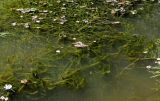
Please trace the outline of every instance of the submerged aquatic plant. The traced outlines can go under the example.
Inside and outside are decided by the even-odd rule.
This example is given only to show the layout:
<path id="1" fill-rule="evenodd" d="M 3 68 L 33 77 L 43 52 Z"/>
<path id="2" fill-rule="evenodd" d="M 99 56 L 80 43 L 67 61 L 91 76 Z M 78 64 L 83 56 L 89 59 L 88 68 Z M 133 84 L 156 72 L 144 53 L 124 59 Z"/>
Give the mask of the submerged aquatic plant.
<path id="1" fill-rule="evenodd" d="M 80 0 L 82 1 L 74 0 L 26 0 L 24 2 L 21 0 L 11 2 L 3 6 L 7 12 L 0 11 L 4 13 L 0 19 L 0 28 L 14 34 L 13 36 L 8 36 L 3 34 L 0 36 L 6 36 L 7 38 L 3 39 L 1 50 L 2 66 L 6 68 L 1 71 L 0 78 L 0 84 L 4 86 L 5 91 L 1 92 L 3 96 L 0 100 L 8 100 L 9 96 L 14 96 L 15 93 L 19 95 L 23 94 L 32 98 L 37 98 L 44 97 L 46 92 L 61 87 L 66 87 L 74 89 L 79 89 L 84 87 L 87 82 L 86 75 L 94 76 L 97 73 L 101 74 L 105 76 L 109 75 L 115 67 L 119 58 L 124 56 L 132 62 L 147 58 L 152 57 L 156 50 L 156 46 L 154 42 L 143 36 L 139 35 L 133 35 L 129 33 L 119 32 L 118 29 L 122 27 L 119 16 L 130 16 L 129 13 L 138 14 L 138 10 L 136 13 L 136 8 L 133 4 L 139 3 L 139 0 L 127 1 L 110 0 L 102 1 Z M 13 9 L 8 11 L 8 7 Z M 15 91 L 13 92 L 5 92 L 7 91 Z M 12 82 L 13 85 L 8 84 Z M 14 90 L 12 89 L 14 84 Z"/>

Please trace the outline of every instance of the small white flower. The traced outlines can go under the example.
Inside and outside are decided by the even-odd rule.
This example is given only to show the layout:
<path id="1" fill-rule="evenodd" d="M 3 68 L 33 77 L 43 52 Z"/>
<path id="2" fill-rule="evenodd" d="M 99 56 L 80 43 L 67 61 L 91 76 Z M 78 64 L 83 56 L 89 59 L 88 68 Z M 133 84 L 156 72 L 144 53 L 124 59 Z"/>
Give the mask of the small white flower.
<path id="1" fill-rule="evenodd" d="M 89 46 L 87 45 L 86 45 L 83 43 L 79 41 L 75 43 L 73 43 L 74 47 L 79 48 L 83 48 Z"/>
<path id="2" fill-rule="evenodd" d="M 4 89 L 7 90 L 12 90 L 12 85 L 10 84 L 5 84 Z"/>
<path id="3" fill-rule="evenodd" d="M 40 20 L 36 20 L 36 23 L 40 23 Z"/>
<path id="4" fill-rule="evenodd" d="M 66 10 L 66 8 L 65 7 L 61 7 L 61 10 Z"/>
<path id="5" fill-rule="evenodd" d="M 134 15 L 137 14 L 137 10 L 133 10 L 129 12 L 132 12 L 130 13 Z"/>
<path id="6" fill-rule="evenodd" d="M 145 67 L 148 69 L 151 69 L 153 67 L 149 65 Z"/>
<path id="7" fill-rule="evenodd" d="M 160 65 L 160 61 L 155 61 L 156 64 Z"/>
<path id="8" fill-rule="evenodd" d="M 68 2 L 73 3 L 75 1 L 71 0 L 65 0 Z"/>
<path id="9" fill-rule="evenodd" d="M 124 7 L 120 7 L 120 12 L 123 13 L 126 11 Z"/>
<path id="10" fill-rule="evenodd" d="M 45 18 L 40 17 L 37 19 L 42 20 Z"/>
<path id="11" fill-rule="evenodd" d="M 28 8 L 29 11 L 34 12 L 38 9 L 35 8 Z"/>
<path id="12" fill-rule="evenodd" d="M 115 22 L 111 22 L 111 24 L 120 24 L 120 22 L 118 21 L 113 21 Z"/>
<path id="13" fill-rule="evenodd" d="M 62 25 L 66 22 L 62 21 L 60 22 L 58 23 Z"/>
<path id="14" fill-rule="evenodd" d="M 34 16 L 32 16 L 32 20 L 35 20 L 39 17 L 36 15 Z"/>
<path id="15" fill-rule="evenodd" d="M 118 2 L 117 0 L 106 0 L 107 3 Z"/>
<path id="16" fill-rule="evenodd" d="M 81 22 L 77 20 L 76 23 L 77 23 Z"/>
<path id="17" fill-rule="evenodd" d="M 42 28 L 38 26 L 34 28 L 39 29 Z"/>
<path id="18" fill-rule="evenodd" d="M 8 101 L 8 97 L 5 97 L 4 100 L 7 101 Z"/>
<path id="19" fill-rule="evenodd" d="M 24 18 L 23 17 L 21 14 L 20 18 Z"/>
<path id="20" fill-rule="evenodd" d="M 66 17 L 65 15 L 64 15 L 59 18 L 63 18 L 62 19 Z"/>
<path id="21" fill-rule="evenodd" d="M 160 61 L 160 58 L 157 58 L 157 61 Z"/>
<path id="22" fill-rule="evenodd" d="M 48 10 L 43 10 L 43 13 L 48 13 Z"/>
<path id="23" fill-rule="evenodd" d="M 90 22 L 86 19 L 81 20 L 85 23 L 86 23 Z"/>
<path id="24" fill-rule="evenodd" d="M 49 13 L 52 13 L 54 11 L 49 11 Z"/>
<path id="25" fill-rule="evenodd" d="M 149 52 L 147 51 L 142 52 L 145 54 L 146 54 Z"/>
<path id="26" fill-rule="evenodd" d="M 60 3 L 62 1 L 58 0 L 57 1 L 57 3 Z"/>
<path id="27" fill-rule="evenodd" d="M 76 38 L 73 38 L 73 40 L 76 40 Z"/>
<path id="28" fill-rule="evenodd" d="M 29 23 L 24 23 L 24 27 L 27 28 L 29 28 Z"/>
<path id="29" fill-rule="evenodd" d="M 17 24 L 18 23 L 14 22 L 10 24 L 13 26 L 16 26 Z"/>
<path id="30" fill-rule="evenodd" d="M 60 23 L 61 25 L 65 23 L 67 20 L 65 19 L 60 19 L 59 25 Z"/>
<path id="31" fill-rule="evenodd" d="M 3 101 L 8 101 L 8 97 L 1 96 L 0 99 Z"/>
<path id="32" fill-rule="evenodd" d="M 76 15 L 78 14 L 74 14 L 74 17 L 78 16 Z"/>
<path id="33" fill-rule="evenodd" d="M 3 100 L 6 98 L 3 96 L 1 96 L 0 99 Z"/>
<path id="34" fill-rule="evenodd" d="M 53 21 L 56 21 L 58 19 L 54 18 Z"/>
<path id="35" fill-rule="evenodd" d="M 78 7 L 82 8 L 86 8 L 88 6 L 85 5 L 83 5 Z"/>
<path id="36" fill-rule="evenodd" d="M 61 51 L 60 50 L 56 50 L 56 53 L 60 53 Z"/>
<path id="37" fill-rule="evenodd" d="M 144 8 L 142 7 L 140 7 L 139 10 L 144 10 Z"/>

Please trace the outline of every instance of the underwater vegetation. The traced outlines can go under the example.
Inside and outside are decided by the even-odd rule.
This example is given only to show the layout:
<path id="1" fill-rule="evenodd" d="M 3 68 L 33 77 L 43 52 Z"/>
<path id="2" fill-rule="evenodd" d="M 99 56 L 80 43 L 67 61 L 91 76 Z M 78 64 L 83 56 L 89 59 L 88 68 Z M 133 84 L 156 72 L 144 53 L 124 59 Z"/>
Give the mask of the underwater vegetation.
<path id="1" fill-rule="evenodd" d="M 158 53 L 160 44 L 159 39 L 152 40 L 143 35 L 123 32 L 123 19 L 140 15 L 147 9 L 153 9 L 153 4 L 159 1 L 150 0 L 111 0 L 11 0 L 6 1 L 2 0 L 0 6 L 0 46 L 1 50 L 0 55 L 0 86 L 1 90 L 0 95 L 0 99 L 3 101 L 13 100 L 16 95 L 26 95 L 28 99 L 39 99 L 45 96 L 47 92 L 55 89 L 56 88 L 64 87 L 75 90 L 82 89 L 87 85 L 87 81 L 86 77 L 91 76 L 97 73 L 103 76 L 112 76 L 113 78 L 117 78 L 122 75 L 129 68 L 133 65 L 138 64 L 144 61 L 156 61 L 155 66 L 159 66 L 160 62 Z M 121 58 L 128 62 L 128 65 L 116 74 L 113 74 L 115 68 L 119 67 L 117 64 Z M 153 73 L 154 77 L 159 77 L 160 71 L 154 71 L 160 68 L 154 68 L 152 72 L 152 66 L 146 64 L 146 68 Z"/>

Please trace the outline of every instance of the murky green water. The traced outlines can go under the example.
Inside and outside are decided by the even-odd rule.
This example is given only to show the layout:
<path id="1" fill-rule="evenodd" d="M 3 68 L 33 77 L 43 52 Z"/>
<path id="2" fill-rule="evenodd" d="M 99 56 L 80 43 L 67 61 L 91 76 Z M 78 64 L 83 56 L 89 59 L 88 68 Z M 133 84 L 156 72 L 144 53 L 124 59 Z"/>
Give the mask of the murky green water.
<path id="1" fill-rule="evenodd" d="M 150 78 L 152 76 L 151 75 L 144 66 L 133 66 L 132 68 L 128 70 L 122 75 L 118 77 L 112 76 L 106 78 L 96 75 L 92 74 L 90 79 L 88 80 L 90 81 L 87 88 L 79 91 L 62 90 L 58 90 L 50 94 L 49 95 L 46 99 L 46 101 L 56 100 L 57 101 L 160 101 L 160 97 L 159 95 L 160 93 L 154 90 L 157 84 L 156 84 L 155 80 Z M 138 17 L 137 19 L 133 18 L 129 20 L 131 25 L 133 29 L 129 30 L 133 33 L 138 34 L 148 35 L 150 37 L 154 38 L 160 35 L 160 28 L 159 30 L 160 24 L 160 8 L 158 8 L 150 14 L 148 14 L 142 17 Z M 125 67 L 125 62 L 121 62 L 120 61 L 119 66 Z M 118 72 L 115 72 L 115 74 L 118 74 Z M 118 69 L 117 71 L 121 69 L 117 68 Z"/>
<path id="2" fill-rule="evenodd" d="M 96 76 L 95 77 L 91 79 L 90 83 L 87 88 L 81 91 L 76 92 L 74 91 L 62 90 L 56 91 L 51 94 L 52 96 L 51 98 L 50 95 L 46 101 L 56 100 L 59 101 L 100 101 L 107 101 L 105 100 L 115 101 L 119 100 L 120 101 L 142 101 L 151 101 L 149 100 L 155 101 L 159 101 L 159 94 L 154 92 L 151 88 L 155 86 L 154 82 L 155 81 L 148 78 L 147 72 L 143 72 L 145 71 L 143 70 L 135 69 L 137 70 L 132 70 L 125 75 L 120 78 L 117 78 L 107 79 Z M 138 71 L 140 72 L 137 72 Z"/>
<path id="3" fill-rule="evenodd" d="M 160 92 L 158 92 L 154 90 L 157 85 L 156 79 L 150 78 L 152 76 L 148 71 L 145 66 L 140 66 L 134 65 L 130 68 L 126 70 L 120 75 L 119 74 L 123 69 L 125 67 L 129 64 L 127 61 L 122 59 L 122 60 L 116 62 L 118 63 L 116 68 L 114 68 L 114 72 L 108 75 L 110 76 L 105 77 L 96 72 L 92 71 L 88 74 L 86 74 L 87 80 L 87 85 L 85 88 L 78 90 L 74 90 L 63 88 L 58 88 L 55 90 L 51 92 L 47 93 L 47 96 L 37 101 L 160 101 L 160 95 L 159 97 Z M 137 19 L 133 18 L 129 19 L 129 23 L 132 27 L 134 29 L 126 30 L 132 33 L 148 35 L 150 37 L 160 36 L 160 28 L 159 30 L 160 25 L 160 15 L 159 8 L 149 14 L 142 17 L 138 17 Z M 25 95 L 21 97 L 23 98 L 19 98 L 15 101 L 28 101 L 30 100 L 25 100 Z"/>
<path id="4" fill-rule="evenodd" d="M 47 95 L 44 96 L 43 94 L 39 95 L 36 95 L 36 98 L 41 98 L 37 100 L 33 96 L 33 100 L 38 101 L 160 101 L 160 92 L 155 90 L 159 84 L 157 83 L 155 78 L 151 78 L 152 74 L 148 70 L 145 65 L 152 65 L 154 61 L 143 62 L 134 64 L 128 61 L 124 55 L 119 57 L 113 57 L 112 64 L 113 68 L 111 68 L 111 73 L 103 75 L 99 72 L 95 70 L 87 70 L 83 75 L 86 79 L 87 83 L 85 87 L 77 90 L 64 87 L 58 87 L 52 91 L 47 92 L 43 93 Z M 74 49 L 69 47 L 68 50 L 62 50 L 67 47 L 63 46 L 57 42 L 50 37 L 44 38 L 40 36 L 36 36 L 30 34 L 17 36 L 11 35 L 12 37 L 7 38 L 3 37 L 11 34 L 1 33 L 0 50 L 1 48 L 0 57 L 1 61 L 0 62 L 0 67 L 6 67 L 4 68 L 0 68 L 2 72 L 3 71 L 10 69 L 11 66 L 15 69 L 14 74 L 19 81 L 27 77 L 27 73 L 29 73 L 35 69 L 44 69 L 40 66 L 48 66 L 48 68 L 52 67 L 49 72 L 51 77 L 53 77 L 53 80 L 57 78 L 60 74 L 59 72 L 61 72 L 67 68 L 67 66 L 74 64 L 73 59 L 74 61 L 75 57 L 69 57 L 63 61 L 53 61 L 49 53 L 54 52 L 55 54 L 56 49 L 60 49 L 62 53 L 70 51 L 69 49 L 73 49 L 74 53 L 78 51 L 78 49 Z M 153 39 L 160 36 L 160 32 L 160 8 L 158 7 L 150 13 L 136 17 L 125 19 L 125 29 L 122 31 L 134 34 L 146 35 Z M 14 101 L 33 101 L 27 98 L 28 96 L 24 94 L 15 94 Z M 85 62 L 86 63 L 92 63 L 96 61 L 96 59 L 89 58 L 84 56 L 83 58 L 89 61 L 82 61 L 82 63 L 80 67 L 86 66 Z M 62 56 L 58 53 L 56 53 L 55 56 L 59 55 L 60 58 Z M 68 60 L 72 64 L 67 64 Z M 81 60 L 75 58 L 79 61 Z M 17 75 L 16 73 L 21 73 Z M 20 74 L 25 74 L 24 76 Z M 59 66 L 60 68 L 56 68 Z"/>

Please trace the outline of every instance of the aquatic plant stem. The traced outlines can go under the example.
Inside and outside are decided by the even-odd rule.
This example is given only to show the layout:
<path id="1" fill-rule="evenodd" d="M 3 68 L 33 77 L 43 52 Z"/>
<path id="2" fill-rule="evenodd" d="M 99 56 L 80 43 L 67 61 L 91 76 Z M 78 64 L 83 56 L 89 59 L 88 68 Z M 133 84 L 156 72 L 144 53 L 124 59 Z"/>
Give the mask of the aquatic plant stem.
<path id="1" fill-rule="evenodd" d="M 125 67 L 123 67 L 125 68 L 121 70 L 120 73 L 115 76 L 116 78 L 122 75 L 126 70 L 132 66 L 138 61 L 139 61 L 139 58 L 135 60 L 130 64 Z"/>

